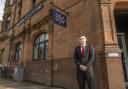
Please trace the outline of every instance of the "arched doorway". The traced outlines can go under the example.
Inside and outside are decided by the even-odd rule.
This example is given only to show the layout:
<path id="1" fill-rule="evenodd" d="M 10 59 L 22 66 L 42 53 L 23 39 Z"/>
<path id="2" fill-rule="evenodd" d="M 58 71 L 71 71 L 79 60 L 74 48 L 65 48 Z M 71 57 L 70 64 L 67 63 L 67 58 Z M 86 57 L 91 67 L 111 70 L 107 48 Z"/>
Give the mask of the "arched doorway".
<path id="1" fill-rule="evenodd" d="M 115 5 L 114 13 L 115 19 L 116 30 L 117 32 L 118 44 L 121 50 L 121 55 L 123 67 L 124 75 L 125 80 L 127 89 L 128 89 L 128 2 L 117 2 Z"/>

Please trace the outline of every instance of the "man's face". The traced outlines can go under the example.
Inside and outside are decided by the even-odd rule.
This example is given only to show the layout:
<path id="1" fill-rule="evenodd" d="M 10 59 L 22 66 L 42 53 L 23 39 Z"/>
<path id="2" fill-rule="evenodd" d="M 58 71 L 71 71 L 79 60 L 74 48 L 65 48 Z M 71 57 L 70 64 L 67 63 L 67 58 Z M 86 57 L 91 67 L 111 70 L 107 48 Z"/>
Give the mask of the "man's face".
<path id="1" fill-rule="evenodd" d="M 86 37 L 85 36 L 81 36 L 79 39 L 80 44 L 83 45 L 86 43 Z"/>

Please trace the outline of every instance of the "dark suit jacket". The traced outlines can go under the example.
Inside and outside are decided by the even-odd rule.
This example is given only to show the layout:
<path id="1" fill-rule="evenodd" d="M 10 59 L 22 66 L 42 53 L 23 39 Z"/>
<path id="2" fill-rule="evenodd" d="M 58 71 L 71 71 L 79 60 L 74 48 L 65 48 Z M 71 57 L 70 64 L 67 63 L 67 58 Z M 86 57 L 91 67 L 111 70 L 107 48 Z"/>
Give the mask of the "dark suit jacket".
<path id="1" fill-rule="evenodd" d="M 92 73 L 93 73 L 92 69 L 92 65 L 94 58 L 94 52 L 93 48 L 89 45 L 87 44 L 85 47 L 85 55 L 82 59 L 81 46 L 80 45 L 75 48 L 74 56 L 75 62 L 77 69 L 78 70 L 80 70 L 80 65 L 84 65 L 87 66 L 87 72 Z"/>

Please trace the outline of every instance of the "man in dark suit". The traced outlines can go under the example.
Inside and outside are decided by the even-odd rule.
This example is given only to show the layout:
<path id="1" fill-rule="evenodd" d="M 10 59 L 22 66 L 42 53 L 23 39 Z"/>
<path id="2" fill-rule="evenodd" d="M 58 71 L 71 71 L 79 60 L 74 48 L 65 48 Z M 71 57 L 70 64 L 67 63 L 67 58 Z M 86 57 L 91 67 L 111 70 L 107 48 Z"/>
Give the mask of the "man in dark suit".
<path id="1" fill-rule="evenodd" d="M 74 57 L 77 70 L 76 69 L 77 73 L 77 79 L 79 87 L 79 89 L 85 89 L 85 79 L 87 82 L 88 88 L 90 89 L 94 89 L 94 85 L 93 74 L 92 64 L 94 59 L 94 51 L 92 47 L 86 43 L 87 40 L 85 36 L 83 34 L 79 39 L 80 45 L 75 48 Z"/>

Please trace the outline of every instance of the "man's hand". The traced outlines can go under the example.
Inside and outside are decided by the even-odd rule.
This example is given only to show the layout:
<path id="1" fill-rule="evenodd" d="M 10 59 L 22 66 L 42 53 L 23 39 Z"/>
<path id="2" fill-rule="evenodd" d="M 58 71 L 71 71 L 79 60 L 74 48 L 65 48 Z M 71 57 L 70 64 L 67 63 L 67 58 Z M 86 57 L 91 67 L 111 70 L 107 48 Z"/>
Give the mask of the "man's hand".
<path id="1" fill-rule="evenodd" d="M 85 72 L 87 71 L 87 67 L 82 65 L 80 65 L 80 69 Z"/>

